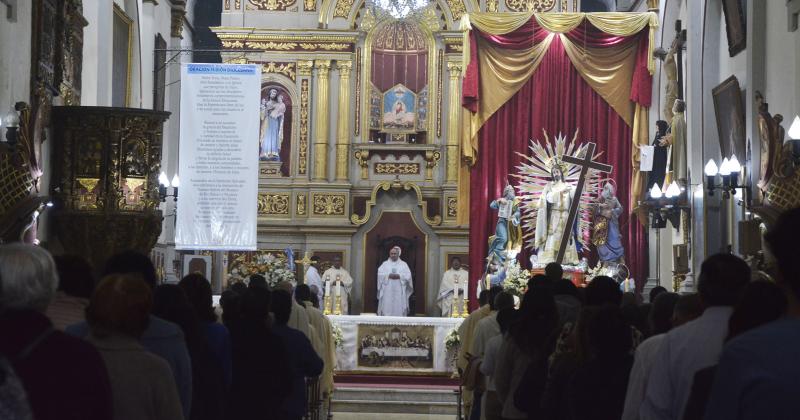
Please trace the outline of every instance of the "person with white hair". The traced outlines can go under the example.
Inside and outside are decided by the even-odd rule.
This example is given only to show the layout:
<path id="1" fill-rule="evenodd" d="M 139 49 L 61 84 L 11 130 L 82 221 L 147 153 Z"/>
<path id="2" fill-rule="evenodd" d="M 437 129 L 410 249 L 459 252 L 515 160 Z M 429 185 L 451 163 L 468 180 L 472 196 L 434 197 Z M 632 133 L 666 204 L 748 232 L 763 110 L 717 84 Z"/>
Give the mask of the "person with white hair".
<path id="1" fill-rule="evenodd" d="M 412 274 L 407 264 L 400 259 L 401 251 L 400 247 L 394 246 L 390 251 L 388 259 L 382 263 L 378 270 L 378 296 L 379 302 L 377 315 L 382 316 L 404 316 L 408 315 L 409 308 L 408 301 L 410 296 L 413 292 Z"/>
<path id="2" fill-rule="evenodd" d="M 60 419 L 75 420 L 111 419 L 113 414 L 113 403 L 108 374 L 101 356 L 91 344 L 57 330 L 44 313 L 56 294 L 58 278 L 52 257 L 46 250 L 30 245 L 13 244 L 0 246 L 0 330 L 2 334 L 0 341 L 0 359 L 8 362 L 13 370 L 9 370 L 7 362 L 0 364 L 0 373 L 7 381 L 17 377 L 24 387 L 25 397 L 15 398 L 19 402 L 25 402 L 25 412 L 5 410 L 22 407 L 5 400 L 0 404 L 0 418 L 28 418 L 27 414 L 38 420 Z"/>

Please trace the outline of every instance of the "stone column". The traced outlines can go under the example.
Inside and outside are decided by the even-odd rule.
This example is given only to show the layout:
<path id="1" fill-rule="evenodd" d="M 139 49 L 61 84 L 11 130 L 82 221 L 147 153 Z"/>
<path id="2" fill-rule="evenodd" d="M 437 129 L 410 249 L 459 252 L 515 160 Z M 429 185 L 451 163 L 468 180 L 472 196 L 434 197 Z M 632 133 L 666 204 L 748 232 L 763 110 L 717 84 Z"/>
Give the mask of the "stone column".
<path id="1" fill-rule="evenodd" d="M 448 130 L 447 131 L 446 154 L 446 183 L 456 183 L 458 180 L 459 146 L 460 135 L 461 95 L 460 83 L 462 68 L 462 62 L 447 62 L 449 74 Z"/>
<path id="2" fill-rule="evenodd" d="M 315 67 L 317 70 L 317 86 L 315 103 L 317 103 L 315 117 L 314 160 L 314 164 L 313 181 L 323 181 L 327 180 L 327 158 L 329 123 L 329 92 L 331 60 L 315 60 Z"/>
<path id="3" fill-rule="evenodd" d="M 339 84 L 338 115 L 336 146 L 336 162 L 335 181 L 348 181 L 348 152 L 350 140 L 349 132 L 350 124 L 350 73 L 352 69 L 352 61 L 348 60 L 346 61 L 337 61 L 337 66 L 340 77 Z"/>

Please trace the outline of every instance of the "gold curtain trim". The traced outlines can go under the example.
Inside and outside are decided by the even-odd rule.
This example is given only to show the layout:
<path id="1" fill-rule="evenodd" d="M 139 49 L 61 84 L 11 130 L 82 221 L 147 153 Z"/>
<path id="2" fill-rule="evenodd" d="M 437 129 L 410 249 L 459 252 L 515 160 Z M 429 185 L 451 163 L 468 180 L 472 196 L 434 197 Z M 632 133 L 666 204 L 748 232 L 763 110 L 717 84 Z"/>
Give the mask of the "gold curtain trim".
<path id="1" fill-rule="evenodd" d="M 492 35 L 501 35 L 509 33 L 521 27 L 533 16 L 542 27 L 551 32 L 558 33 L 564 33 L 573 30 L 586 19 L 596 27 L 606 33 L 618 36 L 631 36 L 649 26 L 648 69 L 652 76 L 655 72 L 655 60 L 652 54 L 655 47 L 655 33 L 658 26 L 658 16 L 655 12 L 637 13 L 607 12 L 603 13 L 537 13 L 529 12 L 501 13 L 475 12 L 463 16 L 461 22 L 461 30 L 465 32 L 464 53 L 464 63 L 468 63 L 469 56 L 466 32 L 474 28 Z"/>
<path id="2" fill-rule="evenodd" d="M 649 127 L 648 114 L 649 108 L 634 103 L 634 121 L 632 131 L 632 150 L 631 157 L 632 171 L 630 197 L 629 204 L 631 212 L 636 212 L 641 223 L 646 226 L 647 222 L 647 213 L 639 208 L 638 204 L 643 195 L 643 190 L 646 183 L 645 173 L 640 171 L 640 154 L 641 146 L 649 144 L 649 135 L 648 131 Z"/>
<path id="3" fill-rule="evenodd" d="M 549 34 L 542 42 L 524 50 L 513 50 L 497 48 L 492 46 L 482 39 L 478 39 L 478 57 L 480 61 L 480 94 L 478 100 L 478 111 L 474 114 L 467 112 L 467 116 L 462 123 L 466 126 L 465 136 L 462 137 L 462 155 L 470 164 L 474 162 L 478 152 L 478 132 L 484 123 L 526 83 L 538 67 L 551 44 L 555 34 Z"/>
<path id="4" fill-rule="evenodd" d="M 636 63 L 636 55 L 639 45 L 638 40 L 634 39 L 613 47 L 591 48 L 572 42 L 565 34 L 558 34 L 570 60 L 581 76 L 623 119 L 627 125 L 632 126 L 634 117 L 634 104 L 630 99 L 631 83 Z"/>

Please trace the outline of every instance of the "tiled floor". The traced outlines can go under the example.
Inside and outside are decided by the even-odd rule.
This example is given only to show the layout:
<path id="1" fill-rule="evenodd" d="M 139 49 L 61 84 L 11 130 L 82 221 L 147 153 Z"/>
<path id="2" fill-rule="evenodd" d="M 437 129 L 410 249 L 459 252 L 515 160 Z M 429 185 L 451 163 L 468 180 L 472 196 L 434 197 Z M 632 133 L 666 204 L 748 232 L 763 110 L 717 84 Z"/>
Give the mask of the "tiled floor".
<path id="1" fill-rule="evenodd" d="M 333 412 L 333 420 L 378 420 L 376 419 L 385 420 L 454 420 L 456 416 L 454 415 L 440 415 L 418 414 L 403 414 L 395 413 L 391 414 L 377 413 L 339 413 Z"/>

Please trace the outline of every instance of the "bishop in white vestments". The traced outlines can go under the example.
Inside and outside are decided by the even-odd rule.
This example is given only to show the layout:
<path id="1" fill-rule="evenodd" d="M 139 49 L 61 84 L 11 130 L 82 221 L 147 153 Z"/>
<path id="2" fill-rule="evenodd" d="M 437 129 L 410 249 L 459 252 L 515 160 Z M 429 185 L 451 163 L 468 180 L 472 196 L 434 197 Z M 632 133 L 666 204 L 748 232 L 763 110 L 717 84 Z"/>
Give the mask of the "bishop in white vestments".
<path id="1" fill-rule="evenodd" d="M 333 307 L 331 310 L 335 310 L 337 299 L 340 301 L 341 309 L 341 314 L 348 315 L 348 299 L 352 290 L 353 280 L 348 271 L 343 268 L 341 264 L 341 257 L 335 256 L 332 262 L 332 267 L 328 269 L 323 273 L 322 278 L 326 286 L 330 281 L 330 288 L 331 300 Z"/>
<path id="2" fill-rule="evenodd" d="M 408 300 L 413 291 L 412 275 L 408 266 L 405 262 L 400 259 L 401 251 L 399 247 L 395 246 L 390 251 L 389 258 L 379 266 L 377 275 L 378 287 L 378 297 L 379 301 L 377 315 L 382 316 L 406 316 L 408 313 Z"/>
<path id="3" fill-rule="evenodd" d="M 454 257 L 451 261 L 451 268 L 444 273 L 440 286 L 437 301 L 438 305 L 441 310 L 441 317 L 450 317 L 452 314 L 454 293 L 457 285 L 459 292 L 459 299 L 466 299 L 465 293 L 468 279 L 468 272 L 461 268 L 461 263 L 459 257 Z M 466 308 L 460 308 L 461 311 Z"/>

